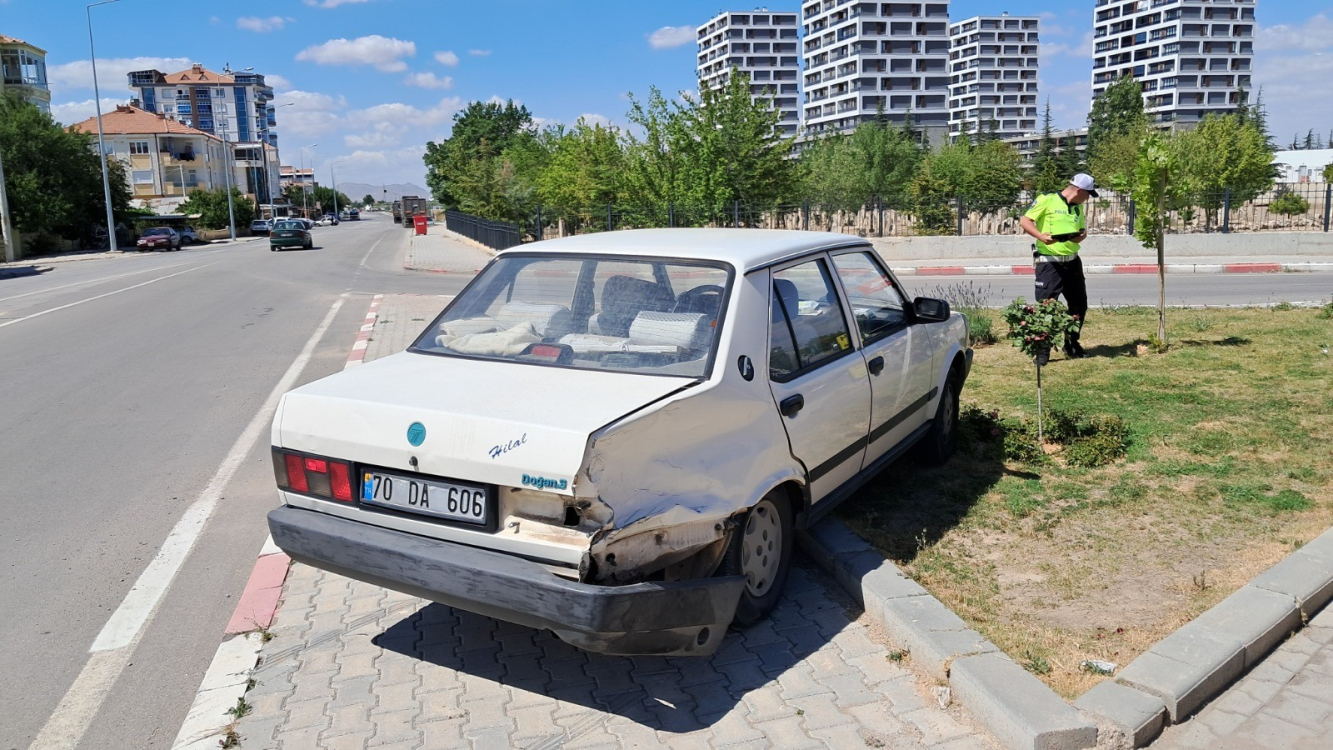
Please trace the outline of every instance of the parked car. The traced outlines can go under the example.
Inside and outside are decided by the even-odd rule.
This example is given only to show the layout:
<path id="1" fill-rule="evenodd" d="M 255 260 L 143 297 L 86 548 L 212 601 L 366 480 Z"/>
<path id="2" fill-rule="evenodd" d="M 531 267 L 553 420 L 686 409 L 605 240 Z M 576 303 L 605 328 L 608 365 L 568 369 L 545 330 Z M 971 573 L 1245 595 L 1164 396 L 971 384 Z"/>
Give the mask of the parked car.
<path id="1" fill-rule="evenodd" d="M 846 235 L 768 230 L 671 229 L 581 235 L 499 253 L 406 350 L 298 388 L 284 395 L 272 428 L 272 458 L 282 505 L 267 517 L 273 538 L 294 560 L 481 614 L 545 630 L 582 649 L 615 654 L 712 654 L 730 625 L 751 626 L 775 608 L 786 580 L 798 529 L 814 522 L 912 447 L 931 464 L 946 461 L 954 448 L 960 395 L 972 360 L 965 318 L 940 299 L 911 298 L 865 239 Z"/>
<path id="2" fill-rule="evenodd" d="M 139 251 L 164 249 L 169 251 L 180 249 L 182 244 L 180 235 L 173 229 L 169 227 L 155 227 L 145 230 L 136 243 Z"/>
<path id="3" fill-rule="evenodd" d="M 193 227 L 187 226 L 175 228 L 180 237 L 182 244 L 196 244 L 201 242 L 197 232 Z"/>
<path id="4" fill-rule="evenodd" d="M 269 220 L 253 220 L 250 226 L 251 235 L 262 236 L 270 234 L 272 222 Z"/>
<path id="5" fill-rule="evenodd" d="M 282 248 L 297 247 L 304 249 L 313 249 L 313 237 L 309 230 L 298 220 L 279 220 L 273 225 L 270 236 L 270 251 L 276 251 Z"/>
<path id="6" fill-rule="evenodd" d="M 335 226 L 338 225 L 339 221 L 338 217 L 331 213 L 329 214 L 325 214 L 322 218 L 322 224 L 327 225 L 331 225 Z"/>
<path id="7" fill-rule="evenodd" d="M 360 210 L 356 208 L 352 208 L 347 211 L 347 215 L 348 220 L 352 221 L 356 221 L 360 220 Z"/>

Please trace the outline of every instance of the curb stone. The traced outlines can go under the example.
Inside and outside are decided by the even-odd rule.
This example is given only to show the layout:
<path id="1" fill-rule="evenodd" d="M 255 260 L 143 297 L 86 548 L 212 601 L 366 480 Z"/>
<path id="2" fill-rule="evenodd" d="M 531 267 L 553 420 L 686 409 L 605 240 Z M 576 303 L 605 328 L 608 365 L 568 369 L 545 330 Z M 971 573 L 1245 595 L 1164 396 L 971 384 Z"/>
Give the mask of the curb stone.
<path id="1" fill-rule="evenodd" d="M 1226 599 L 1170 635 L 1129 664 L 1111 681 L 1103 682 L 1075 702 L 1076 706 L 1109 719 L 1140 747 L 1149 743 L 1169 724 L 1181 722 L 1216 697 L 1323 608 L 1333 596 L 1333 527 L 1251 580 Z"/>
<path id="2" fill-rule="evenodd" d="M 1097 744 L 1097 727 L 1054 693 L 1051 689 L 1002 654 L 995 646 L 974 631 L 946 607 L 842 523 L 834 519 L 826 519 L 799 533 L 798 543 L 817 565 L 830 572 L 885 630 L 891 640 L 910 651 L 912 663 L 938 679 L 947 680 L 960 699 L 1007 747 L 1026 750 L 1077 750 Z"/>

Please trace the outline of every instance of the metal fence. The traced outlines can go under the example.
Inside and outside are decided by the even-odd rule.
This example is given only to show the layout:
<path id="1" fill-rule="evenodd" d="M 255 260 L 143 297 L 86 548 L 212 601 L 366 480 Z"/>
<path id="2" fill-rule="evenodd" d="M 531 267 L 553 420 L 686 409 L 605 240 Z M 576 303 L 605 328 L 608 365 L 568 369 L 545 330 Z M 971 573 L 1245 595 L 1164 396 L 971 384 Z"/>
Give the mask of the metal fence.
<path id="1" fill-rule="evenodd" d="M 502 250 L 521 244 L 523 239 L 518 225 L 489 220 L 457 211 L 445 211 L 446 228 L 496 250 Z"/>
<path id="2" fill-rule="evenodd" d="M 620 229 L 670 227 L 746 227 L 839 232 L 871 237 L 934 235 L 973 236 L 1019 234 L 1022 214 L 1032 205 L 1035 195 L 1025 192 L 1012 201 L 998 203 L 961 197 L 942 198 L 937 204 L 915 207 L 907 196 L 876 197 L 852 207 L 823 205 L 812 201 L 756 207 L 737 200 L 728 205 L 704 207 L 675 204 L 653 206 L 607 205 L 575 208 L 537 207 L 513 229 L 527 241 Z M 1258 196 L 1237 196 L 1230 189 L 1189 196 L 1169 209 L 1165 224 L 1169 233 L 1217 233 L 1267 231 L 1330 231 L 1333 184 L 1321 183 L 1283 183 Z M 1132 234 L 1136 211 L 1131 198 L 1103 189 L 1099 198 L 1090 200 L 1087 213 L 1090 234 Z"/>

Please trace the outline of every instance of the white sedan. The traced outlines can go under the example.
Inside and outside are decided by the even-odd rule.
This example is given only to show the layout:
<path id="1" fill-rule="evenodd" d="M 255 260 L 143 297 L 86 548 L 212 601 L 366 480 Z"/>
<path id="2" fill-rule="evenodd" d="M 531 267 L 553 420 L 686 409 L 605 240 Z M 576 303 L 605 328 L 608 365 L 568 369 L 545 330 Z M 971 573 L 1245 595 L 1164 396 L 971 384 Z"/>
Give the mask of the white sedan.
<path id="1" fill-rule="evenodd" d="M 408 350 L 300 387 L 283 396 L 272 430 L 274 468 L 282 505 L 268 516 L 274 541 L 296 561 L 499 619 L 550 630 L 581 649 L 616 654 L 710 654 L 730 625 L 747 626 L 765 617 L 780 598 L 795 545 L 794 530 L 814 522 L 913 446 L 927 462 L 946 461 L 954 446 L 959 394 L 972 363 L 965 319 L 940 299 L 910 298 L 865 239 L 839 234 L 733 229 L 672 229 L 610 232 L 528 244 L 499 254 L 426 329 Z"/>

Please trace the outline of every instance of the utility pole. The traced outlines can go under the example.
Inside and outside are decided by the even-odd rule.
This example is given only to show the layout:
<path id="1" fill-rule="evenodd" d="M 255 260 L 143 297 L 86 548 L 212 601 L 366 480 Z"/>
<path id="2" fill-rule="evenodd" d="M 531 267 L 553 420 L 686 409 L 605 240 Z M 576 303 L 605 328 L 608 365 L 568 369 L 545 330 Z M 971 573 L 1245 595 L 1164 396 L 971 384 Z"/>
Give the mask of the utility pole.
<path id="1" fill-rule="evenodd" d="M 236 232 L 232 188 L 232 172 L 230 147 L 227 137 L 227 129 L 223 128 L 222 131 L 224 171 L 229 214 L 229 227 L 230 239 L 236 241 Z"/>
<path id="2" fill-rule="evenodd" d="M 118 2 L 118 0 L 104 0 L 86 5 L 86 11 L 90 45 L 90 57 L 92 65 L 98 133 L 99 155 L 103 181 L 109 248 L 110 252 L 118 250 L 114 222 L 107 163 L 108 157 L 105 144 L 102 123 L 102 116 L 100 104 L 100 91 L 96 71 L 95 53 L 93 32 L 91 24 L 91 7 Z"/>
<path id="3" fill-rule="evenodd" d="M 18 258 L 18 248 L 16 239 L 14 235 L 5 185 L 2 154 L 0 154 L 0 233 L 3 233 L 3 257 L 5 262 L 15 262 Z"/>

